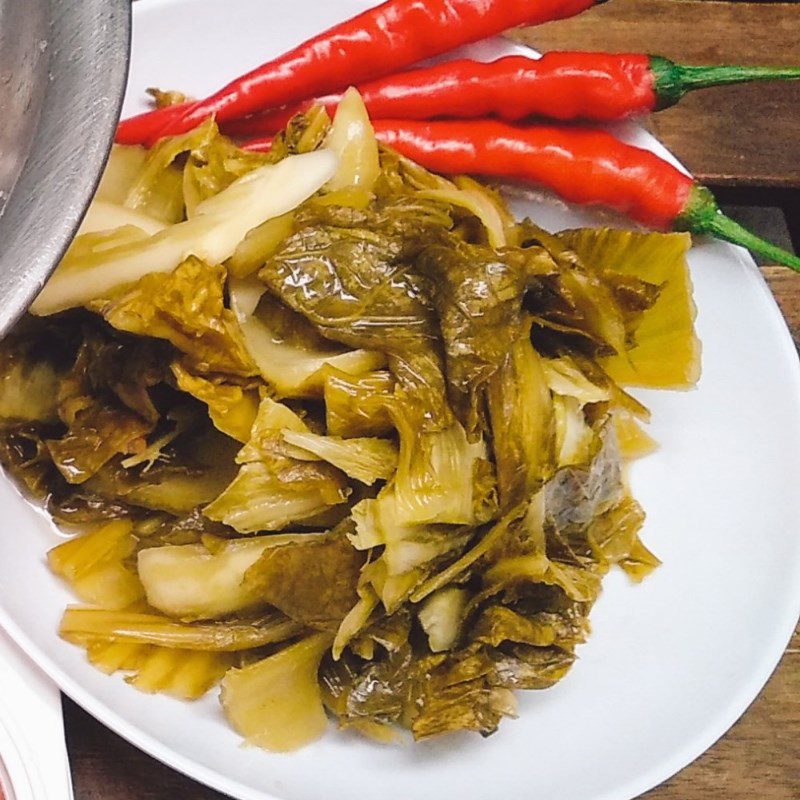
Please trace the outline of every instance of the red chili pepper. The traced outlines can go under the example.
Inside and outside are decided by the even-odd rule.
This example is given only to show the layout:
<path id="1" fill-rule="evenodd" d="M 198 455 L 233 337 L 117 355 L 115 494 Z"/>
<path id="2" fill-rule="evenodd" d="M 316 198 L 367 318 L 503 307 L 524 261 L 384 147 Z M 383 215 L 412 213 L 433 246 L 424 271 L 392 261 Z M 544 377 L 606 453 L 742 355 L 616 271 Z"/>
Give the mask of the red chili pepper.
<path id="1" fill-rule="evenodd" d="M 325 93 L 356 83 L 395 72 L 419 61 L 521 25 L 532 25 L 577 14 L 594 4 L 594 0 L 389 0 L 382 4 L 328 30 L 291 51 L 237 79 L 206 99 L 190 104 L 160 109 L 123 121 L 118 128 L 117 141 L 124 144 L 153 143 L 158 137 L 186 132 L 212 114 L 221 122 Z"/>
<path id="2" fill-rule="evenodd" d="M 694 89 L 755 80 L 800 79 L 800 68 L 741 67 L 737 66 L 683 66 L 661 57 L 642 54 L 613 54 L 578 52 L 550 52 L 538 60 L 523 56 L 510 56 L 488 63 L 464 59 L 398 74 L 364 84 L 358 88 L 371 115 L 375 119 L 425 120 L 442 117 L 473 118 L 493 116 L 510 121 L 536 116 L 566 121 L 578 119 L 611 121 L 668 107 Z M 333 94 L 228 123 L 224 129 L 232 135 L 247 137 L 264 135 L 282 130 L 293 116 L 318 103 L 334 112 L 342 94 Z"/>
<path id="3" fill-rule="evenodd" d="M 493 120 L 451 122 L 377 121 L 373 122 L 378 140 L 432 171 L 445 174 L 473 174 L 529 181 L 552 190 L 567 201 L 585 205 L 600 205 L 617 210 L 635 220 L 660 230 L 680 230 L 709 235 L 743 246 L 800 272 L 800 258 L 759 238 L 722 213 L 710 191 L 652 152 L 624 143 L 605 131 L 577 127 L 549 126 L 520 127 Z M 270 149 L 271 138 L 245 143 L 246 148 L 256 150 Z"/>

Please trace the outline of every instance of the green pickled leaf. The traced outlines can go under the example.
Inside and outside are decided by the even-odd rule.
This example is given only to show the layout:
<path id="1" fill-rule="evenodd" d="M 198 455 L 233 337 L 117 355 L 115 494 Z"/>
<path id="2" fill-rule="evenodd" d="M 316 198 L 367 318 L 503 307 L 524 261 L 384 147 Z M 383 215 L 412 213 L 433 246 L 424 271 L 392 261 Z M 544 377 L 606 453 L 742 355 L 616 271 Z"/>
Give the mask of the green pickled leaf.
<path id="1" fill-rule="evenodd" d="M 259 269 L 277 252 L 284 240 L 288 238 L 294 231 L 294 213 L 290 212 L 281 216 L 268 220 L 250 231 L 238 246 L 228 262 L 228 268 L 232 277 L 243 279 L 249 277 Z"/>
<path id="2" fill-rule="evenodd" d="M 420 272 L 431 279 L 433 301 L 438 317 L 446 355 L 447 377 L 452 405 L 459 411 L 463 422 L 471 432 L 479 428 L 480 391 L 502 366 L 514 344 L 525 332 L 522 304 L 527 282 L 527 261 L 534 256 L 530 251 L 512 250 L 499 254 L 489 248 L 453 241 L 434 245 L 425 249 L 415 264 Z"/>
<path id="3" fill-rule="evenodd" d="M 470 524 L 475 521 L 476 505 L 476 477 L 482 477 L 475 466 L 486 456 L 486 447 L 483 441 L 470 442 L 463 427 L 456 421 L 444 430 L 434 432 L 420 431 L 422 424 L 417 415 L 418 406 L 402 400 L 389 409 L 400 438 L 399 462 L 393 486 L 396 499 L 398 519 L 408 525 L 441 523 L 456 524 Z"/>
<path id="4" fill-rule="evenodd" d="M 563 332 L 572 332 L 589 339 L 608 354 L 625 353 L 627 334 L 625 323 L 625 316 L 612 290 L 603 280 L 602 276 L 582 261 L 580 256 L 557 235 L 551 234 L 526 220 L 522 236 L 526 246 L 539 245 L 547 251 L 558 266 L 557 275 L 543 277 L 528 306 L 538 324 Z"/>
<path id="5" fill-rule="evenodd" d="M 191 256 L 169 274 L 156 273 L 144 276 L 131 288 L 111 298 L 93 301 L 89 306 L 117 329 L 139 335 L 166 339 L 184 354 L 191 369 L 200 373 L 214 372 L 246 376 L 255 374 L 255 366 L 250 359 L 233 313 L 224 307 L 224 283 L 226 275 L 223 267 L 210 265 Z"/>
<path id="6" fill-rule="evenodd" d="M 293 523 L 313 523 L 313 519 L 331 506 L 346 502 L 348 491 L 338 472 L 326 464 L 298 462 L 290 459 L 243 464 L 235 480 L 211 503 L 203 511 L 210 519 L 222 522 L 242 533 L 254 533 L 259 531 L 280 530 Z"/>
<path id="7" fill-rule="evenodd" d="M 359 598 L 355 605 L 348 611 L 338 627 L 332 649 L 332 656 L 336 661 L 340 658 L 344 649 L 367 625 L 380 600 L 371 585 L 357 585 L 356 590 Z"/>
<path id="8" fill-rule="evenodd" d="M 493 448 L 501 507 L 507 510 L 516 506 L 530 496 L 554 468 L 555 425 L 552 398 L 541 358 L 531 344 L 527 333 L 518 338 L 500 369 L 490 380 L 487 393 L 489 414 L 493 437 Z"/>
<path id="9" fill-rule="evenodd" d="M 271 149 L 266 155 L 271 163 L 277 163 L 292 155 L 313 152 L 321 147 L 330 130 L 331 120 L 323 106 L 314 106 L 305 113 L 296 115 L 291 119 L 286 128 L 275 136 Z"/>
<path id="10" fill-rule="evenodd" d="M 660 561 L 644 546 L 638 536 L 645 519 L 644 511 L 632 497 L 625 497 L 617 505 L 592 520 L 587 532 L 587 537 L 594 555 L 601 564 L 619 564 L 636 582 L 640 581 L 660 565 Z"/>
<path id="11" fill-rule="evenodd" d="M 28 424 L 16 424 L 0 426 L 0 462 L 3 468 L 29 495 L 38 500 L 46 499 L 54 486 L 59 484 L 66 485 L 63 477 L 54 466 L 44 438 L 48 434 L 52 435 L 53 429 L 43 430 L 41 426 Z"/>
<path id="12" fill-rule="evenodd" d="M 307 318 L 324 337 L 346 345 L 386 353 L 392 373 L 423 407 L 429 423 L 440 427 L 450 422 L 451 414 L 447 405 L 441 354 L 437 342 L 436 321 L 427 291 L 426 281 L 408 270 L 409 263 L 431 239 L 446 231 L 450 218 L 429 204 L 389 204 L 376 212 L 362 212 L 351 208 L 329 207 L 320 211 L 316 220 L 300 220 L 301 227 L 258 274 L 270 292 Z"/>
<path id="13" fill-rule="evenodd" d="M 8 421 L 50 423 L 58 421 L 58 390 L 61 377 L 59 369 L 49 361 L 28 359 L 24 353 L 14 353 L 5 348 L 0 354 L 0 418 L 5 425 Z"/>
<path id="14" fill-rule="evenodd" d="M 336 661 L 326 658 L 321 665 L 320 678 L 326 705 L 337 717 L 342 727 L 359 727 L 365 720 L 384 724 L 397 722 L 404 714 L 409 702 L 410 685 L 407 679 L 413 658 L 410 646 L 406 643 L 382 657 L 364 665 L 359 665 L 353 660 L 345 658 Z"/>
<path id="15" fill-rule="evenodd" d="M 343 620 L 359 599 L 357 592 L 360 571 L 365 561 L 364 555 L 355 550 L 343 533 L 335 531 L 321 536 L 299 537 L 288 543 L 267 549 L 247 572 L 244 582 L 246 588 L 299 623 L 320 629 L 335 632 Z"/>
<path id="16" fill-rule="evenodd" d="M 412 701 L 415 713 L 410 726 L 416 740 L 446 733 L 465 730 L 476 731 L 485 736 L 495 732 L 502 718 L 506 716 L 516 717 L 516 704 L 513 694 L 500 684 L 493 659 L 484 649 L 473 649 L 444 656 L 434 656 L 418 661 L 414 666 Z"/>
<path id="17" fill-rule="evenodd" d="M 141 170 L 131 186 L 125 198 L 124 204 L 129 208 L 142 211 L 169 224 L 179 223 L 183 218 L 185 209 L 182 171 L 174 162 L 183 154 L 204 149 L 213 140 L 218 137 L 218 130 L 212 118 L 200 126 L 180 136 L 164 138 L 155 146 L 148 151 L 146 159 Z"/>
<path id="18" fill-rule="evenodd" d="M 54 464 L 69 483 L 78 484 L 86 482 L 108 462 L 119 454 L 132 454 L 146 447 L 145 437 L 153 430 L 153 424 L 135 414 L 117 409 L 107 407 L 99 403 L 93 403 L 76 414 L 67 434 L 58 439 L 49 439 L 46 443 Z"/>
<path id="19" fill-rule="evenodd" d="M 546 647 L 554 644 L 559 637 L 559 630 L 553 619 L 539 615 L 533 617 L 520 614 L 505 606 L 499 605 L 491 605 L 482 612 L 471 633 L 472 638 L 477 641 L 495 647 L 507 641 L 522 643 L 537 647 Z"/>
<path id="20" fill-rule="evenodd" d="M 182 188 L 187 217 L 191 219 L 196 214 L 198 206 L 205 200 L 214 197 L 227 188 L 236 180 L 271 162 L 267 155 L 239 149 L 228 137 L 220 135 L 214 122 L 210 120 L 194 132 L 207 128 L 207 135 L 200 136 L 185 149 L 190 152 L 182 173 Z"/>
<path id="21" fill-rule="evenodd" d="M 147 469 L 125 469 L 117 460 L 108 463 L 94 474 L 84 485 L 87 490 L 109 499 L 122 501 L 127 504 L 169 513 L 178 516 L 189 513 L 218 496 L 236 475 L 235 453 L 236 443 L 212 429 L 176 442 L 169 457 Z"/>
<path id="22" fill-rule="evenodd" d="M 237 316 L 246 347 L 262 376 L 275 391 L 278 397 L 293 398 L 311 398 L 321 396 L 326 375 L 329 369 L 336 369 L 355 376 L 382 367 L 386 358 L 374 350 L 350 350 L 334 344 L 320 335 L 303 317 L 268 295 L 264 295 L 264 286 L 260 282 L 249 279 L 232 281 L 230 285 L 231 305 Z"/>
<path id="23" fill-rule="evenodd" d="M 501 651 L 495 651 L 493 655 L 496 670 L 500 681 L 503 686 L 510 689 L 540 690 L 550 688 L 564 678 L 574 662 L 575 656 L 567 650 L 557 647 L 534 647 L 521 644 L 515 644 Z"/>
<path id="24" fill-rule="evenodd" d="M 387 576 L 400 576 L 437 561 L 446 556 L 451 556 L 463 550 L 470 536 L 468 529 L 439 525 L 413 525 L 405 522 L 394 491 L 389 489 L 383 491 L 378 498 L 363 500 L 352 509 L 352 517 L 355 523 L 355 531 L 351 538 L 355 547 L 362 550 L 384 545 L 381 561 L 385 568 Z"/>
<path id="25" fill-rule="evenodd" d="M 324 397 L 326 412 L 326 425 L 329 435 L 347 437 L 380 436 L 393 432 L 394 428 L 389 411 L 389 406 L 393 399 L 395 382 L 391 374 L 385 371 L 368 372 L 361 375 L 353 375 L 329 366 L 325 368 Z"/>
<path id="26" fill-rule="evenodd" d="M 607 360 L 604 365 L 611 376 L 623 385 L 684 389 L 694 385 L 700 377 L 701 363 L 701 347 L 695 331 L 696 310 L 692 297 L 692 286 L 686 256 L 692 240 L 687 234 L 670 234 L 644 233 L 608 229 L 592 230 L 565 231 L 561 236 L 564 241 L 604 275 L 610 274 L 612 284 L 627 307 L 630 345 L 627 351 Z M 638 283 L 638 292 L 620 290 L 624 278 L 626 289 L 632 281 Z M 658 286 L 658 292 L 642 287 L 642 282 Z"/>

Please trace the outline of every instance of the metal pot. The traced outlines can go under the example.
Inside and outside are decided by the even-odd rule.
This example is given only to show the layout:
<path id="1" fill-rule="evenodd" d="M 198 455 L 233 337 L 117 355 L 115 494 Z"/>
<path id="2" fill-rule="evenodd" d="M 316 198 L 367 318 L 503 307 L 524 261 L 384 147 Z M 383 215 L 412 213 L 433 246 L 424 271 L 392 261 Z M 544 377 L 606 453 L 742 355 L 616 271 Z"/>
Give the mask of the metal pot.
<path id="1" fill-rule="evenodd" d="M 108 155 L 125 88 L 130 49 L 130 0 L 0 0 L 0 217 L 0 335 L 4 334 L 33 300 L 60 259 L 76 231 L 93 194 Z"/>

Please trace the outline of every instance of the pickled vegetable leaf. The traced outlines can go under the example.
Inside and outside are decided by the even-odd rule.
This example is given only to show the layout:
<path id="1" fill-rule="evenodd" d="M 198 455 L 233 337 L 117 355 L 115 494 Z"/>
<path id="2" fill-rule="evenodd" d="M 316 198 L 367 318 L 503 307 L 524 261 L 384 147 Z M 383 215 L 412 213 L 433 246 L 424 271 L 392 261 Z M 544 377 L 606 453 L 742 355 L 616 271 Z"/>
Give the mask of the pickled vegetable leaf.
<path id="1" fill-rule="evenodd" d="M 603 364 L 611 376 L 623 385 L 642 386 L 657 388 L 688 388 L 696 383 L 700 375 L 700 345 L 694 326 L 696 311 L 692 298 L 692 286 L 685 255 L 692 242 L 686 234 L 661 235 L 600 229 L 575 231 L 562 234 L 563 239 L 587 262 L 615 274 L 659 284 L 661 288 L 652 310 L 644 314 L 636 327 L 633 346 L 622 356 L 609 359 Z"/>
<path id="2" fill-rule="evenodd" d="M 104 672 L 122 671 L 136 688 L 196 700 L 224 676 L 222 703 L 232 725 L 254 744 L 280 751 L 295 749 L 323 734 L 327 711 L 344 727 L 385 743 L 399 726 L 422 738 L 459 730 L 493 734 L 503 717 L 516 715 L 515 690 L 548 688 L 566 675 L 590 629 L 589 617 L 607 571 L 617 567 L 639 581 L 660 563 L 639 538 L 645 516 L 626 486 L 624 463 L 654 447 L 640 426 L 650 414 L 622 385 L 690 386 L 700 370 L 683 237 L 601 230 L 548 233 L 529 220 L 516 222 L 499 191 L 465 176 L 446 180 L 377 144 L 360 96 L 350 89 L 332 121 L 321 105 L 294 117 L 267 153 L 245 152 L 220 133 L 213 119 L 181 136 L 164 139 L 150 150 L 117 147 L 80 232 L 32 310 L 0 347 L 0 461 L 61 522 L 89 529 L 50 552 L 50 567 L 92 608 L 68 608 L 60 632 Z"/>
<path id="3" fill-rule="evenodd" d="M 96 668 L 108 674 L 120 671 L 128 673 L 125 678 L 126 682 L 139 691 L 150 694 L 166 694 L 185 701 L 199 700 L 217 684 L 232 665 L 234 659 L 233 654 L 203 651 L 185 650 L 123 642 L 92 641 L 86 645 L 87 657 Z"/>
<path id="4" fill-rule="evenodd" d="M 0 419 L 5 425 L 9 422 L 58 422 L 58 400 L 59 386 L 65 367 L 59 363 L 42 347 L 47 345 L 36 336 L 29 338 L 12 336 L 5 339 L 0 346 Z"/>
<path id="5" fill-rule="evenodd" d="M 493 654 L 497 674 L 503 686 L 510 689 L 519 689 L 538 690 L 550 688 L 563 678 L 574 663 L 575 657 L 570 651 L 557 647 L 534 647 L 521 644 L 516 644 Z"/>
<path id="6" fill-rule="evenodd" d="M 500 721 L 505 716 L 516 716 L 516 703 L 512 693 L 502 685 L 493 660 L 484 648 L 445 656 L 432 656 L 417 662 L 414 666 L 412 701 L 416 713 L 410 726 L 416 740 L 455 731 L 472 730 L 486 736 L 496 731 Z"/>
<path id="7" fill-rule="evenodd" d="M 400 455 L 394 485 L 398 518 L 405 524 L 427 524 L 432 523 L 469 524 L 475 521 L 476 505 L 476 479 L 479 475 L 477 465 L 486 454 L 486 447 L 482 439 L 471 443 L 464 428 L 457 422 L 438 432 L 419 431 L 419 407 L 406 398 L 389 409 L 400 438 Z"/>
<path id="8" fill-rule="evenodd" d="M 95 196 L 96 199 L 120 205 L 124 204 L 126 197 L 142 170 L 148 155 L 148 150 L 140 146 L 130 146 L 114 144 L 111 149 L 107 163 Z"/>
<path id="9" fill-rule="evenodd" d="M 554 468 L 555 424 L 552 398 L 541 358 L 531 344 L 527 332 L 517 339 L 498 372 L 490 378 L 487 395 L 489 415 L 493 436 L 493 448 L 501 507 L 507 511 L 525 501 Z"/>
<path id="10" fill-rule="evenodd" d="M 144 587 L 149 605 L 169 616 L 180 619 L 216 619 L 230 614 L 262 606 L 266 603 L 259 594 L 243 584 L 245 573 L 262 555 L 270 545 L 268 537 L 258 537 L 244 541 L 231 541 L 215 552 L 210 552 L 204 544 L 191 544 L 180 546 L 158 546 L 141 550 L 138 555 L 138 573 Z"/>
<path id="11" fill-rule="evenodd" d="M 533 314 L 537 324 L 562 332 L 578 334 L 594 343 L 598 354 L 621 354 L 625 352 L 627 336 L 624 313 L 611 289 L 593 267 L 591 261 L 587 264 L 561 237 L 551 234 L 526 220 L 521 235 L 526 246 L 537 244 L 546 249 L 559 268 L 554 276 L 543 276 L 534 289 L 528 307 Z"/>
<path id="12" fill-rule="evenodd" d="M 339 369 L 347 374 L 358 375 L 385 365 L 385 356 L 375 351 L 346 349 L 326 340 L 303 317 L 268 295 L 262 296 L 265 290 L 261 282 L 237 280 L 230 284 L 231 305 L 237 315 L 246 347 L 262 376 L 275 391 L 278 397 L 296 398 L 317 397 L 322 394 L 327 369 Z"/>
<path id="13" fill-rule="evenodd" d="M 358 600 L 357 589 L 360 571 L 365 561 L 365 556 L 354 549 L 343 532 L 334 532 L 322 536 L 302 537 L 283 545 L 269 548 L 247 571 L 244 586 L 297 622 L 323 630 L 336 631 L 342 621 Z"/>
<path id="14" fill-rule="evenodd" d="M 500 254 L 491 249 L 461 242 L 431 245 L 425 249 L 416 263 L 420 272 L 431 279 L 433 300 L 439 320 L 446 356 L 447 378 L 452 406 L 460 412 L 461 419 L 471 433 L 479 428 L 480 391 L 503 364 L 514 343 L 523 335 L 522 303 L 527 283 L 527 260 L 532 257 L 527 250 L 508 251 Z"/>
<path id="15" fill-rule="evenodd" d="M 388 480 L 394 473 L 397 467 L 398 453 L 395 444 L 387 440 L 374 438 L 361 438 L 343 439 L 339 437 L 325 436 L 310 433 L 287 430 L 283 432 L 283 437 L 286 442 L 308 454 L 295 457 L 311 460 L 319 459 L 327 462 L 340 469 L 350 477 L 369 485 L 379 480 Z"/>
<path id="16" fill-rule="evenodd" d="M 245 442 L 249 439 L 251 430 L 257 414 L 259 400 L 257 388 L 248 389 L 236 384 L 226 383 L 218 377 L 206 378 L 196 375 L 177 362 L 171 366 L 179 389 L 197 398 L 207 405 L 209 416 L 217 429 L 240 441 Z"/>
<path id="17" fill-rule="evenodd" d="M 208 136 L 192 145 L 182 173 L 182 188 L 187 217 L 190 219 L 196 215 L 198 207 L 203 201 L 216 196 L 238 179 L 269 163 L 270 159 L 262 154 L 242 150 L 226 137 L 219 134 L 213 121 L 209 120 L 204 126 L 209 126 Z"/>
<path id="18" fill-rule="evenodd" d="M 371 192 L 380 174 L 380 169 L 378 145 L 368 112 L 358 91 L 352 86 L 344 95 L 338 106 L 331 128 L 326 140 L 326 145 L 339 156 L 339 165 L 336 173 L 326 186 L 328 191 L 335 191 L 351 187 L 356 187 L 365 192 Z"/>
<path id="19" fill-rule="evenodd" d="M 88 252 L 81 252 L 88 235 L 78 238 L 32 305 L 31 313 L 44 316 L 87 303 L 100 297 L 106 297 L 152 272 L 170 273 L 191 254 L 212 265 L 220 264 L 230 257 L 249 231 L 269 219 L 288 213 L 318 190 L 336 169 L 336 158 L 331 152 L 319 151 L 259 168 L 239 179 L 217 195 L 199 203 L 192 219 L 173 225 L 151 236 L 131 226 L 116 231 Z"/>
<path id="20" fill-rule="evenodd" d="M 327 726 L 317 674 L 322 655 L 330 648 L 331 637 L 324 633 L 319 633 L 298 642 L 263 660 L 240 669 L 229 670 L 223 681 L 221 699 L 223 708 L 232 725 L 249 743 L 277 752 L 292 751 L 319 738 Z"/>
<path id="21" fill-rule="evenodd" d="M 101 642 L 125 642 L 159 646 L 184 650 L 215 652 L 233 652 L 261 647 L 290 639 L 303 632 L 303 628 L 277 613 L 248 620 L 198 624 L 180 623 L 155 614 L 125 611 L 106 611 L 101 609 L 72 607 L 67 609 L 62 619 L 59 632 L 63 638 L 74 643 L 87 644 Z"/>
<path id="22" fill-rule="evenodd" d="M 52 549 L 48 554 L 48 564 L 55 573 L 68 582 L 77 595 L 83 600 L 104 609 L 114 610 L 126 608 L 144 596 L 144 590 L 138 576 L 125 562 L 135 549 L 132 523 L 126 519 L 110 522 L 97 530 L 73 538 Z"/>
<path id="23" fill-rule="evenodd" d="M 424 602 L 418 613 L 420 623 L 428 638 L 429 648 L 434 654 L 452 649 L 459 639 L 464 618 L 469 592 L 463 588 L 452 586 L 441 590 L 428 597 Z"/>
<path id="24" fill-rule="evenodd" d="M 367 372 L 362 375 L 352 375 L 330 366 L 325 369 L 324 395 L 326 414 L 326 428 L 331 435 L 344 437 L 379 436 L 392 432 L 394 428 L 389 411 L 389 406 L 393 398 L 395 383 L 392 375 L 384 371 Z"/>
<path id="25" fill-rule="evenodd" d="M 388 356 L 390 368 L 397 379 L 424 406 L 427 418 L 435 425 L 442 426 L 450 421 L 451 415 L 446 402 L 442 360 L 436 337 L 436 321 L 424 280 L 408 270 L 409 264 L 431 238 L 446 230 L 450 218 L 435 209 L 421 204 L 391 204 L 373 213 L 329 208 L 330 219 L 301 228 L 265 266 L 258 274 L 270 292 L 307 318 L 325 337 L 349 346 L 382 351 Z"/>
<path id="26" fill-rule="evenodd" d="M 60 438 L 47 440 L 47 446 L 54 464 L 69 483 L 80 484 L 90 479 L 108 462 L 119 454 L 131 454 L 146 449 L 146 437 L 153 429 L 153 424 L 133 413 L 105 406 L 98 402 L 93 402 L 75 415 L 67 434 Z"/>
<path id="27" fill-rule="evenodd" d="M 224 294 L 225 268 L 208 264 L 192 256 L 168 274 L 157 273 L 144 276 L 131 288 L 114 297 L 94 301 L 89 305 L 117 329 L 139 335 L 166 339 L 185 355 L 188 367 L 199 374 L 212 372 L 246 376 L 255 374 L 255 366 L 250 359 L 233 313 L 224 308 Z"/>
<path id="28" fill-rule="evenodd" d="M 306 426 L 290 409 L 268 398 L 263 398 L 251 434 L 250 440 L 236 457 L 241 467 L 235 480 L 203 511 L 209 518 L 229 525 L 241 533 L 251 533 L 267 530 L 281 530 L 291 523 L 311 521 L 331 507 L 345 502 L 349 494 L 344 474 L 327 463 L 302 461 L 293 457 L 282 437 L 283 429 L 307 430 Z"/>
<path id="29" fill-rule="evenodd" d="M 174 224 L 183 220 L 185 207 L 182 171 L 174 162 L 183 154 L 202 150 L 219 135 L 214 119 L 209 119 L 200 126 L 180 136 L 164 138 L 154 147 L 148 151 L 143 165 L 126 194 L 124 204 L 129 208 L 142 211 L 169 224 Z"/>

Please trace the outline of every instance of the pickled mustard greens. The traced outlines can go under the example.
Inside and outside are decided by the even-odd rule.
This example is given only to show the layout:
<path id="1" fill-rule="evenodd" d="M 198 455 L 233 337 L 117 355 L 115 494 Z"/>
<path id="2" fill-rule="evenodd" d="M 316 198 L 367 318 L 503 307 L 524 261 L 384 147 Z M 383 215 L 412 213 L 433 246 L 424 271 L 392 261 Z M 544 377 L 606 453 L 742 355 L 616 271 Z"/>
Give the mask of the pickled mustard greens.
<path id="1" fill-rule="evenodd" d="M 468 178 L 445 180 L 377 144 L 360 96 L 351 90 L 332 119 L 319 107 L 293 119 L 267 154 L 246 153 L 220 134 L 212 121 L 152 148 L 116 147 L 82 231 L 28 315 L 0 346 L 0 457 L 7 471 L 72 534 L 49 554 L 49 565 L 85 605 L 67 608 L 59 631 L 105 673 L 121 672 L 139 690 L 194 700 L 221 683 L 221 703 L 230 722 L 249 742 L 275 751 L 295 750 L 322 735 L 329 719 L 385 743 L 402 727 L 420 739 L 460 729 L 492 734 L 503 717 L 516 715 L 515 690 L 548 688 L 566 675 L 589 631 L 589 614 L 606 572 L 616 564 L 638 582 L 660 563 L 638 538 L 645 514 L 627 488 L 624 464 L 656 446 L 643 428 L 650 414 L 624 387 L 688 388 L 699 378 L 699 349 L 686 262 L 688 237 L 589 229 L 553 234 L 512 217 L 497 191 Z"/>

